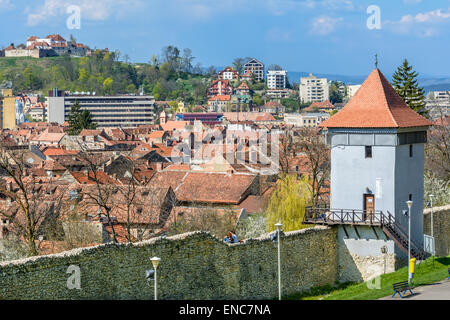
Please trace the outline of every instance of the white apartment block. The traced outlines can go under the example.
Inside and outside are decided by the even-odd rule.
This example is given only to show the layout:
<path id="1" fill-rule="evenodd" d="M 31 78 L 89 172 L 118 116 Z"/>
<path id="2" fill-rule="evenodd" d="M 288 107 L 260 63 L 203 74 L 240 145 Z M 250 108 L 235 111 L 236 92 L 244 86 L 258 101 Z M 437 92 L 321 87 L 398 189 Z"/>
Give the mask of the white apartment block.
<path id="1" fill-rule="evenodd" d="M 295 127 L 316 127 L 322 122 L 326 120 L 330 117 L 328 113 L 303 113 L 301 114 L 295 113 L 291 114 L 285 114 L 284 116 L 284 120 L 285 124 L 289 125 L 293 125 Z"/>
<path id="2" fill-rule="evenodd" d="M 348 85 L 347 88 L 347 95 L 350 99 L 351 98 L 354 96 L 361 86 L 360 84 L 358 85 Z"/>
<path id="3" fill-rule="evenodd" d="M 285 70 L 269 70 L 267 73 L 267 87 L 270 89 L 285 89 L 287 84 L 287 71 Z"/>
<path id="4" fill-rule="evenodd" d="M 92 116 L 92 120 L 97 124 L 97 128 L 117 127 L 130 128 L 136 127 L 139 125 L 149 125 L 154 124 L 155 114 L 155 101 L 153 96 L 128 95 L 114 96 L 73 95 L 67 95 L 63 96 L 51 96 L 47 97 L 47 121 L 61 124 L 67 121 L 68 115 L 72 106 L 75 102 L 79 103 L 82 110 L 89 110 Z"/>
<path id="5" fill-rule="evenodd" d="M 300 98 L 302 103 L 315 102 L 321 102 L 329 99 L 329 88 L 328 83 L 326 78 L 318 78 L 310 73 L 309 77 L 302 77 L 300 80 L 299 90 Z"/>

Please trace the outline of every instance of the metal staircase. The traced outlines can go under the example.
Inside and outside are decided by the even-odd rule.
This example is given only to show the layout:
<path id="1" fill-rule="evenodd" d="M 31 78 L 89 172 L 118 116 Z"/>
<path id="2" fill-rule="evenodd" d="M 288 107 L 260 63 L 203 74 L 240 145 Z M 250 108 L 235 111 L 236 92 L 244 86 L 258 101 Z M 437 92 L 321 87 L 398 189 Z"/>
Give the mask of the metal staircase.
<path id="1" fill-rule="evenodd" d="M 394 216 L 389 212 L 386 214 L 380 211 L 369 212 L 358 210 L 346 210 L 342 209 L 338 210 L 326 208 L 327 207 L 318 208 L 308 207 L 305 211 L 303 222 L 305 224 L 341 225 L 350 225 L 355 227 L 363 225 L 374 227 L 380 227 L 383 231 L 398 247 L 403 252 L 408 256 L 408 233 L 401 224 L 396 221 Z M 411 256 L 419 260 L 424 260 L 426 256 L 426 252 L 411 239 Z"/>

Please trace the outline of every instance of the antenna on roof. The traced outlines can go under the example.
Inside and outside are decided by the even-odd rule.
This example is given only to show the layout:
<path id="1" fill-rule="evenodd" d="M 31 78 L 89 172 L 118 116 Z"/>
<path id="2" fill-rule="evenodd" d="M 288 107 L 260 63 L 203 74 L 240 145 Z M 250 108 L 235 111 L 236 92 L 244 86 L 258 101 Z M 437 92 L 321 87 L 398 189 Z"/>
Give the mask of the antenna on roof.
<path id="1" fill-rule="evenodd" d="M 378 54 L 375 54 L 375 68 L 378 69 Z"/>

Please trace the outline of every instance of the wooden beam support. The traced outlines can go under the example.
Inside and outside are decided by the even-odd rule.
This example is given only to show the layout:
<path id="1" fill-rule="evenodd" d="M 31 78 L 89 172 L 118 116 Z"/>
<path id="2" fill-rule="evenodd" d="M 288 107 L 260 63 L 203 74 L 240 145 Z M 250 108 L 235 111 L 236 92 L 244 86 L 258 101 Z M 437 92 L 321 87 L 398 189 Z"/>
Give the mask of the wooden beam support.
<path id="1" fill-rule="evenodd" d="M 359 240 L 361 238 L 356 225 L 353 225 L 356 233 L 358 237 Z"/>
<path id="2" fill-rule="evenodd" d="M 379 237 L 374 226 L 371 226 L 372 229 L 377 239 L 378 241 L 379 239 Z"/>
<path id="3" fill-rule="evenodd" d="M 347 231 L 344 224 L 343 226 L 342 224 L 342 227 L 346 235 L 347 239 L 349 239 L 349 236 Z"/>

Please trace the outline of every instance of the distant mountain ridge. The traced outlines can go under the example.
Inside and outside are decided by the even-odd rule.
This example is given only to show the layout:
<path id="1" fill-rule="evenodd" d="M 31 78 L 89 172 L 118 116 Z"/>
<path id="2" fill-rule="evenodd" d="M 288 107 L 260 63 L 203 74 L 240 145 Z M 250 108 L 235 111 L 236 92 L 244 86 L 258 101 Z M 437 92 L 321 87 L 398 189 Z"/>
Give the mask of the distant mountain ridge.
<path id="1" fill-rule="evenodd" d="M 424 88 L 425 92 L 434 91 L 450 91 L 450 76 L 441 76 L 423 75 L 419 75 L 419 79 L 420 85 Z M 362 84 L 367 76 L 353 76 L 333 74 L 329 74 L 313 73 L 313 75 L 322 78 L 326 78 L 332 81 L 342 81 L 347 84 L 351 85 L 358 84 Z M 309 72 L 304 72 L 288 71 L 288 79 L 291 84 L 295 83 L 299 83 L 301 77 L 305 77 L 309 76 Z M 392 74 L 385 74 L 386 78 L 391 81 L 392 78 Z"/>

